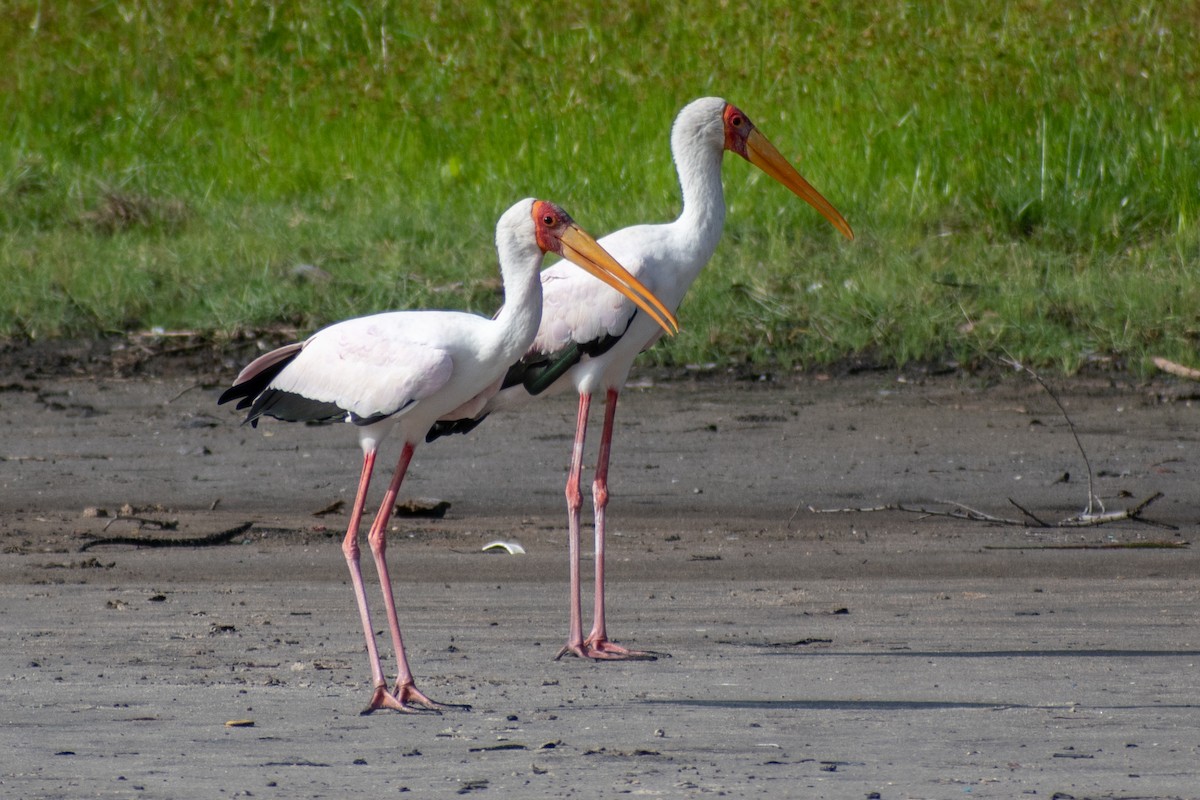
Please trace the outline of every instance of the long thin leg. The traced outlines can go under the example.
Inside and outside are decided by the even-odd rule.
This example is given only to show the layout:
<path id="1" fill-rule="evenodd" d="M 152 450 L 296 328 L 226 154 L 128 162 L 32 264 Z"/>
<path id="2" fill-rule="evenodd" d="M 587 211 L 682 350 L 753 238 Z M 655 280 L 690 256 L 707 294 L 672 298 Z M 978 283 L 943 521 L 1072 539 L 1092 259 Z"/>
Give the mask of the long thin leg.
<path id="1" fill-rule="evenodd" d="M 409 703 L 414 703 L 427 709 L 437 710 L 446 707 L 431 700 L 417 689 L 405 654 L 386 558 L 386 536 L 387 524 L 400 487 L 414 452 L 414 444 L 405 442 L 397 466 L 368 535 L 368 541 L 372 551 L 380 583 L 392 638 L 398 673 L 395 689 L 389 693 L 385 683 L 376 685 L 371 703 L 364 713 L 383 707 L 407 712 L 418 711 Z"/>
<path id="2" fill-rule="evenodd" d="M 584 643 L 585 652 L 593 658 L 642 659 L 653 660 L 655 655 L 647 652 L 631 650 L 608 641 L 606 629 L 605 610 L 605 513 L 609 498 L 607 479 L 616 409 L 619 392 L 611 387 L 607 392 L 605 414 L 592 490 L 595 519 L 595 571 L 593 628 Z"/>
<path id="3" fill-rule="evenodd" d="M 372 675 L 372 682 L 377 696 L 381 686 L 386 692 L 386 684 L 377 648 L 360 567 L 360 551 L 358 541 L 358 532 L 376 455 L 376 450 L 365 451 L 360 479 L 347 531 L 343 540 L 342 547 L 349 569 L 365 637 Z"/>
<path id="4" fill-rule="evenodd" d="M 569 632 L 567 642 L 556 655 L 556 660 L 569 653 L 582 657 L 588 657 L 583 644 L 581 607 L 580 541 L 580 520 L 582 504 L 581 478 L 585 438 L 591 399 L 591 394 L 580 393 L 579 400 L 576 433 L 573 447 L 571 463 L 565 490 L 568 511 L 569 559 L 570 565 Z"/>

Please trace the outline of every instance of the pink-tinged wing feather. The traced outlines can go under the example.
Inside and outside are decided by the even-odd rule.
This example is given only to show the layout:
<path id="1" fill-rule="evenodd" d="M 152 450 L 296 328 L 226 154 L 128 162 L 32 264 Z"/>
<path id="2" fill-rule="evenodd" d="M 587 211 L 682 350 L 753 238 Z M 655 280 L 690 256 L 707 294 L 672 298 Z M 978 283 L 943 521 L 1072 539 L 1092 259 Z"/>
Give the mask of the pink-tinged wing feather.
<path id="1" fill-rule="evenodd" d="M 615 290 L 589 275 L 561 261 L 542 271 L 543 309 L 541 325 L 530 353 L 556 353 L 571 343 L 588 343 L 624 334 L 638 309 L 632 302 Z M 677 288 L 671 285 L 672 273 L 663 267 L 674 259 L 667 225 L 639 225 L 617 231 L 600 239 L 600 244 L 619 262 L 673 311 L 687 286 Z M 660 328 L 641 346 L 648 346 L 663 334 Z"/>
<path id="2" fill-rule="evenodd" d="M 559 263 L 542 272 L 543 304 L 541 323 L 531 351 L 553 353 L 574 342 L 584 343 L 623 333 L 638 309 L 634 304 L 614 289 L 570 265 Z"/>
<path id="3" fill-rule="evenodd" d="M 293 343 L 275 349 L 256 358 L 244 367 L 239 373 L 233 385 L 238 386 L 281 361 L 292 358 L 295 353 L 303 348 L 304 343 Z"/>
<path id="4" fill-rule="evenodd" d="M 423 329 L 421 315 L 401 312 L 354 319 L 323 329 L 308 340 L 299 356 L 272 382 L 272 388 L 295 393 L 311 399 L 330 402 L 363 418 L 394 414 L 412 403 L 433 396 L 453 377 L 454 364 L 451 352 Z"/>

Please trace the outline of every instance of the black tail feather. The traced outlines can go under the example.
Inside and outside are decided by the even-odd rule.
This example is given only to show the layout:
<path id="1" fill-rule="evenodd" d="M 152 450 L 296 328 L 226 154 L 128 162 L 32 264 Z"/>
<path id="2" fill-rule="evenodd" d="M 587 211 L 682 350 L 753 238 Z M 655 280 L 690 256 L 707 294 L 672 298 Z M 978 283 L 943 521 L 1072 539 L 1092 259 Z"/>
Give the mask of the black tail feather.
<path id="1" fill-rule="evenodd" d="M 446 420 L 435 422 L 426 435 L 425 440 L 428 444 L 443 436 L 458 434 L 466 434 L 470 432 L 487 418 L 487 414 L 480 417 L 472 419 Z"/>
<path id="2" fill-rule="evenodd" d="M 263 412 L 261 408 L 269 385 L 274 379 L 299 353 L 304 345 L 300 343 L 294 343 L 274 350 L 256 359 L 244 368 L 238 376 L 237 381 L 218 398 L 218 405 L 238 399 L 237 410 L 252 408 L 245 421 L 255 427 L 257 419 Z"/>
<path id="3" fill-rule="evenodd" d="M 269 416 L 280 420 L 294 422 L 328 422 L 346 420 L 347 412 L 335 403 L 315 400 L 290 392 L 269 388 L 255 398 L 245 421 L 256 427 L 258 419 L 263 416 Z"/>

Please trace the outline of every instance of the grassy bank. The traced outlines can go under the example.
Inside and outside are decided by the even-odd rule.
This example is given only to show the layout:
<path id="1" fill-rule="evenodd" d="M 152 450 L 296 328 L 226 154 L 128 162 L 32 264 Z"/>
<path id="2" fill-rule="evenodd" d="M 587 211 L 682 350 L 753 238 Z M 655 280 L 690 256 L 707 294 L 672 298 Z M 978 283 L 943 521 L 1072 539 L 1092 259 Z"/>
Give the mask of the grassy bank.
<path id="1" fill-rule="evenodd" d="M 558 200 L 592 233 L 675 215 L 679 199 L 666 138 L 675 111 L 693 97 L 716 93 L 738 103 L 854 225 L 858 240 L 844 243 L 814 212 L 735 157 L 725 159 L 729 212 L 724 241 L 681 309 L 682 334 L 649 357 L 667 361 L 746 361 L 811 366 L 862 353 L 893 362 L 949 357 L 968 363 L 1003 353 L 1070 372 L 1092 359 L 1115 359 L 1138 370 L 1155 354 L 1194 364 L 1200 327 L 1200 15 L 1191 4 L 1116 1 L 1082 11 L 1046 1 L 980 5 L 966 2 L 795 4 L 578 3 L 569 7 L 422 2 L 378 10 L 346 2 L 129 2 L 95 4 L 8 3 L 0 12 L 0 47 L 13 67 L 0 74 L 0 336 L 43 338 L 162 327 L 222 331 L 283 321 L 305 329 L 373 310 L 434 305 L 491 313 L 499 301 L 492 235 L 498 214 L 521 196 Z"/>

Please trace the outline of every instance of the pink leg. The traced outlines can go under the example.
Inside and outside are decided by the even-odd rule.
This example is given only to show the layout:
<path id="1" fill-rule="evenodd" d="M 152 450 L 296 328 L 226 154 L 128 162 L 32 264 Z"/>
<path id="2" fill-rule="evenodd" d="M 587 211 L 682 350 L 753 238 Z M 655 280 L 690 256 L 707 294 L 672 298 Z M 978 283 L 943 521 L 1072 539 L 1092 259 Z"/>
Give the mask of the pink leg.
<path id="1" fill-rule="evenodd" d="M 569 474 L 565 490 L 568 512 L 569 556 L 570 569 L 569 628 L 568 641 L 555 656 L 556 660 L 569 653 L 582 657 L 589 657 L 584 648 L 582 631 L 580 555 L 580 522 L 582 503 L 581 481 L 584 444 L 591 398 L 590 394 L 580 394 L 577 419 L 577 426 Z"/>
<path id="2" fill-rule="evenodd" d="M 381 587 L 393 643 L 398 673 L 395 689 L 391 693 L 387 690 L 386 683 L 377 683 L 372 700 L 363 713 L 367 713 L 381 707 L 407 712 L 420 711 L 411 704 L 434 710 L 447 707 L 431 700 L 417 689 L 404 650 L 386 558 L 386 531 L 391 511 L 414 451 L 414 444 L 405 443 L 396 469 L 368 535 L 368 541 L 372 551 Z"/>
<path id="3" fill-rule="evenodd" d="M 592 658 L 642 659 L 654 659 L 655 655 L 647 652 L 631 650 L 609 641 L 606 632 L 605 609 L 605 513 L 608 500 L 607 478 L 618 391 L 610 388 L 607 393 L 604 421 L 593 486 L 593 502 L 595 518 L 595 590 L 593 627 L 583 646 Z"/>
<path id="4" fill-rule="evenodd" d="M 376 455 L 375 449 L 365 453 L 358 487 L 347 531 L 343 541 L 342 547 L 349 569 L 365 637 L 372 675 L 372 682 L 377 695 L 381 686 L 386 690 L 386 681 L 383 674 L 368 607 L 360 565 L 360 553 L 358 541 L 358 532 Z"/>

